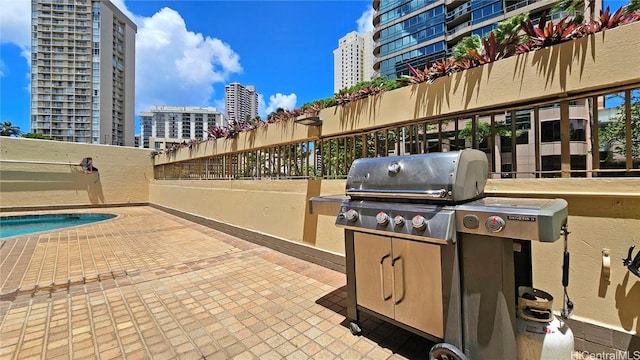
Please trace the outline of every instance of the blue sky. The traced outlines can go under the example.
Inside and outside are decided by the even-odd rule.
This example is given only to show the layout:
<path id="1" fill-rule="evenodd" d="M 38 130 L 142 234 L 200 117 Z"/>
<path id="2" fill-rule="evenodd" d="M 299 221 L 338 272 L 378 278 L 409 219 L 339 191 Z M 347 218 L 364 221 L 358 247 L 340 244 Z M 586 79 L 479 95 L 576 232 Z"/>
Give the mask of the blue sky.
<path id="1" fill-rule="evenodd" d="M 340 38 L 349 32 L 371 30 L 371 1 L 362 0 L 314 1 L 270 1 L 112 0 L 112 2 L 132 18 L 138 27 L 136 39 L 136 114 L 149 109 L 151 105 L 213 106 L 222 111 L 224 107 L 224 84 L 236 81 L 246 85 L 255 85 L 261 99 L 260 112 L 263 116 L 279 107 L 296 108 L 307 102 L 333 96 L 333 52 Z M 25 132 L 30 130 L 29 114 L 30 110 L 29 75 L 30 0 L 0 0 L 0 121 L 8 120 Z"/>
<path id="2" fill-rule="evenodd" d="M 138 26 L 136 45 L 136 115 L 141 111 L 149 110 L 151 105 L 212 106 L 224 111 L 224 84 L 236 81 L 246 85 L 255 85 L 260 96 L 260 115 L 264 116 L 278 107 L 292 109 L 311 101 L 333 96 L 333 52 L 340 38 L 351 31 L 365 31 L 372 28 L 371 0 L 252 0 L 111 0 L 114 4 L 131 17 Z M 10 121 L 26 132 L 30 130 L 29 116 L 30 108 L 29 86 L 30 0 L 0 0 L 0 111 L 0 121 Z M 614 10 L 628 3 L 627 0 L 603 1 Z"/>

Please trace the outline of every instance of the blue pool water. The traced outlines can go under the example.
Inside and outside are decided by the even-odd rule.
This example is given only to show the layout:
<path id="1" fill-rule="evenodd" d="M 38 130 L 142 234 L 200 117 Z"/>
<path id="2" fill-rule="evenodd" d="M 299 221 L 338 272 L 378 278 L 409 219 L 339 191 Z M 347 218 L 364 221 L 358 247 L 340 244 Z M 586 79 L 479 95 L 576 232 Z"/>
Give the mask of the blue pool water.
<path id="1" fill-rule="evenodd" d="M 2 238 L 19 235 L 24 235 L 38 232 L 54 230 L 68 227 L 81 225 L 104 220 L 111 219 L 117 215 L 111 214 L 103 214 L 89 213 L 83 214 L 78 213 L 74 214 L 57 214 L 35 215 L 5 216 L 0 217 L 0 238 Z"/>

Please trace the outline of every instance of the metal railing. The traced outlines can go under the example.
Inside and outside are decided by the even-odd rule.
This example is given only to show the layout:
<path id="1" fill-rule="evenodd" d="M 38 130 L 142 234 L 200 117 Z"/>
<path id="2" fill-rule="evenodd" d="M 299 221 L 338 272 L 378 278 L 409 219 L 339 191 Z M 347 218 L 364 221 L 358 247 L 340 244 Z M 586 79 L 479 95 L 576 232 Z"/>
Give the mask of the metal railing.
<path id="1" fill-rule="evenodd" d="M 577 98 L 568 98 L 556 103 L 543 103 L 529 106 L 498 109 L 489 112 L 461 114 L 456 116 L 417 120 L 401 124 L 295 143 L 290 143 L 159 165 L 155 165 L 155 180 L 273 179 L 341 179 L 346 177 L 351 163 L 356 159 L 364 157 L 379 157 L 460 150 L 468 148 L 480 149 L 486 153 L 490 164 L 490 177 L 495 178 L 585 177 L 640 176 L 640 83 L 634 87 Z M 603 102 L 614 103 L 613 107 L 602 107 Z"/>

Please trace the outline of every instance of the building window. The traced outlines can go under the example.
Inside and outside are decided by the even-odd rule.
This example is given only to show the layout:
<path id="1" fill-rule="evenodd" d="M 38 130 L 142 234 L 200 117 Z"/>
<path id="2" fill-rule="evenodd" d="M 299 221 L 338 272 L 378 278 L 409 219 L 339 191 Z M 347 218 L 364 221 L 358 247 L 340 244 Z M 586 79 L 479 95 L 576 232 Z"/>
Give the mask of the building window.
<path id="1" fill-rule="evenodd" d="M 546 121 L 541 123 L 541 142 L 551 142 L 560 141 L 560 120 L 554 120 L 552 121 Z M 586 141 L 586 132 L 585 134 L 586 121 L 582 119 L 570 119 L 570 141 Z"/>
<path id="2" fill-rule="evenodd" d="M 541 170 L 544 172 L 553 172 L 551 173 L 543 173 L 541 177 L 560 177 L 561 163 L 561 155 L 551 155 L 547 156 L 542 156 L 541 161 Z M 586 161 L 587 163 L 586 155 L 571 155 L 570 166 L 571 170 L 586 170 Z M 573 177 L 585 177 L 587 173 L 581 172 L 572 172 L 571 175 Z"/>

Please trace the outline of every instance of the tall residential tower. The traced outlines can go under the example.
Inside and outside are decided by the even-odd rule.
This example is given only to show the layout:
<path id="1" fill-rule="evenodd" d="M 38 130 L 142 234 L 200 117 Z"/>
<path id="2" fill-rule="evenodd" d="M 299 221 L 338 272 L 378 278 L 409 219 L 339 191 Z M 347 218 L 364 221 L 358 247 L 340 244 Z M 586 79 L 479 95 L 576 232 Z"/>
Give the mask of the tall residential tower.
<path id="1" fill-rule="evenodd" d="M 258 95 L 255 86 L 244 86 L 236 82 L 234 82 L 225 86 L 225 107 L 226 117 L 225 122 L 230 123 L 239 120 L 247 120 L 255 118 L 258 114 Z"/>
<path id="2" fill-rule="evenodd" d="M 363 34 L 354 31 L 339 39 L 339 47 L 333 51 L 334 59 L 334 92 L 336 93 L 343 89 L 357 84 L 361 82 L 371 80 L 374 75 L 373 66 L 373 44 L 372 32 L 367 32 Z"/>
<path id="3" fill-rule="evenodd" d="M 135 44 L 136 25 L 108 0 L 32 0 L 31 93 L 31 131 L 52 137 L 61 141 L 128 146 L 134 146 Z"/>

